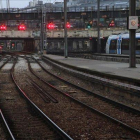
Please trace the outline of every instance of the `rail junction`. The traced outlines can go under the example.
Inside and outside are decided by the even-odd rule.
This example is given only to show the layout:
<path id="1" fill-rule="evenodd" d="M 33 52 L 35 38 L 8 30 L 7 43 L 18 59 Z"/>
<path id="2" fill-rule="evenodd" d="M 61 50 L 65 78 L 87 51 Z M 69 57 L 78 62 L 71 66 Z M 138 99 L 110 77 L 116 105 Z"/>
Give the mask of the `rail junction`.
<path id="1" fill-rule="evenodd" d="M 100 6 L 104 4 L 97 1 L 93 4 L 100 4 L 97 6 L 89 6 L 91 3 L 84 6 L 71 7 L 63 8 L 58 6 L 60 3 L 55 8 L 53 4 L 49 7 L 41 2 L 39 5 L 19 9 L 15 8 L 1 8 L 0 13 L 0 100 L 0 139 L 4 140 L 31 139 L 69 140 L 120 139 L 132 139 L 136 140 L 140 139 L 140 74 L 140 55 L 135 53 L 136 67 L 130 67 L 130 54 L 118 54 L 119 35 L 130 33 L 126 26 L 127 22 L 127 17 L 130 13 L 130 6 L 117 7 L 110 2 L 110 6 Z M 126 38 L 122 38 L 123 51 L 119 48 L 123 52 L 130 52 L 127 45 L 131 38 Z M 108 39 L 116 53 L 106 53 L 106 46 Z M 139 52 L 140 42 L 139 36 L 137 34 L 137 52 Z M 137 0 L 136 15 L 140 14 L 139 2 Z M 115 34 L 117 37 L 116 41 L 108 36 Z M 64 2 L 64 6 L 71 4 L 71 0 L 67 3 Z M 139 34 L 139 28 L 135 31 Z"/>

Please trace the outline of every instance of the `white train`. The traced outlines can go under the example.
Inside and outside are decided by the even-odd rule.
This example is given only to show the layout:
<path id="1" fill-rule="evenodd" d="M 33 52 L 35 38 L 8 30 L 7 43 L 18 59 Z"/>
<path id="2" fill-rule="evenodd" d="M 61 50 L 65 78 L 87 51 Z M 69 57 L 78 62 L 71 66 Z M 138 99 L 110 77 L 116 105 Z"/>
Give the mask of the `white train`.
<path id="1" fill-rule="evenodd" d="M 109 54 L 129 54 L 129 33 L 123 33 L 125 34 L 114 35 L 110 35 L 107 40 L 106 45 L 106 53 Z M 139 55 L 140 55 L 140 33 L 136 33 L 136 54 Z"/>

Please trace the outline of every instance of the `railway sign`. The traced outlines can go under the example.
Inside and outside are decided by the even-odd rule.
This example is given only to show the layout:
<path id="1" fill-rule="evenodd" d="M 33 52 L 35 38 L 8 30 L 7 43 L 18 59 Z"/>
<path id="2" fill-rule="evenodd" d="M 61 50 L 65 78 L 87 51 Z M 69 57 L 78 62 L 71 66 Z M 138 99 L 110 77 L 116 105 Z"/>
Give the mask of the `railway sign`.
<path id="1" fill-rule="evenodd" d="M 129 30 L 134 29 L 138 29 L 138 16 L 129 16 L 128 21 L 128 29 L 131 29 Z"/>

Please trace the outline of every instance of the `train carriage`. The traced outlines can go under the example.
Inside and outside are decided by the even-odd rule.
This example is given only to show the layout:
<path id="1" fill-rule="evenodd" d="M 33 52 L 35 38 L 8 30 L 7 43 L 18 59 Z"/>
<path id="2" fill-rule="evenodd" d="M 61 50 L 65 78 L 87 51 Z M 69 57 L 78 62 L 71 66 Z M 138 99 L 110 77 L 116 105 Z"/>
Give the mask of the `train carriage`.
<path id="1" fill-rule="evenodd" d="M 106 44 L 106 53 L 109 54 L 129 54 L 129 34 L 127 33 L 124 34 L 114 35 L 109 36 Z M 140 33 L 136 33 L 136 54 L 139 55 L 140 55 Z"/>

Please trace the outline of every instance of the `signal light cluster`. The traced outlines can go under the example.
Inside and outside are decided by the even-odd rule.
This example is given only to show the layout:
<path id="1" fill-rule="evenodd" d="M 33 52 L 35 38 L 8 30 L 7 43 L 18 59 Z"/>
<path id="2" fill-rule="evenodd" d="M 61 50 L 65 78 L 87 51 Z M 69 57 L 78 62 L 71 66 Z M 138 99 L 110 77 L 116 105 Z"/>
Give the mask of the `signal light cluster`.
<path id="1" fill-rule="evenodd" d="M 18 26 L 18 30 L 25 31 L 26 30 L 26 26 L 23 24 L 22 24 Z M 6 31 L 7 30 L 7 26 L 3 24 L 1 25 L 0 26 L 0 30 L 2 31 Z"/>
<path id="2" fill-rule="evenodd" d="M 54 29 L 55 28 L 55 24 L 52 22 L 46 25 L 47 29 Z M 26 30 L 26 26 L 23 24 L 21 24 L 18 26 L 18 30 L 23 31 L 25 31 Z M 0 25 L 0 30 L 4 31 L 7 30 L 7 26 L 3 24 L 4 25 Z M 68 28 L 71 28 L 71 24 L 68 22 L 67 21 L 66 28 L 70 29 Z"/>
<path id="3" fill-rule="evenodd" d="M 114 23 L 110 23 L 109 25 L 110 27 L 114 27 L 116 25 Z"/>
<path id="4" fill-rule="evenodd" d="M 55 28 L 55 24 L 52 22 L 51 22 L 46 25 L 47 29 L 51 29 L 50 30 Z M 71 28 L 71 24 L 68 22 L 67 21 L 66 28 Z"/>
<path id="5" fill-rule="evenodd" d="M 68 23 L 67 21 L 66 28 L 70 28 L 71 26 L 69 22 Z"/>
<path id="6" fill-rule="evenodd" d="M 108 25 L 111 27 L 114 27 L 115 25 L 114 21 L 110 21 L 112 22 Z"/>
<path id="7" fill-rule="evenodd" d="M 8 28 L 7 27 L 6 25 L 0 25 L 0 30 L 4 31 Z"/>
<path id="8" fill-rule="evenodd" d="M 47 29 L 54 29 L 55 27 L 54 23 L 50 22 L 52 23 L 50 23 L 47 25 Z"/>
<path id="9" fill-rule="evenodd" d="M 89 29 L 92 27 L 93 21 L 89 21 L 86 27 Z"/>
<path id="10" fill-rule="evenodd" d="M 23 24 L 22 24 L 18 26 L 18 30 L 23 31 L 27 30 L 26 29 L 26 26 Z"/>

